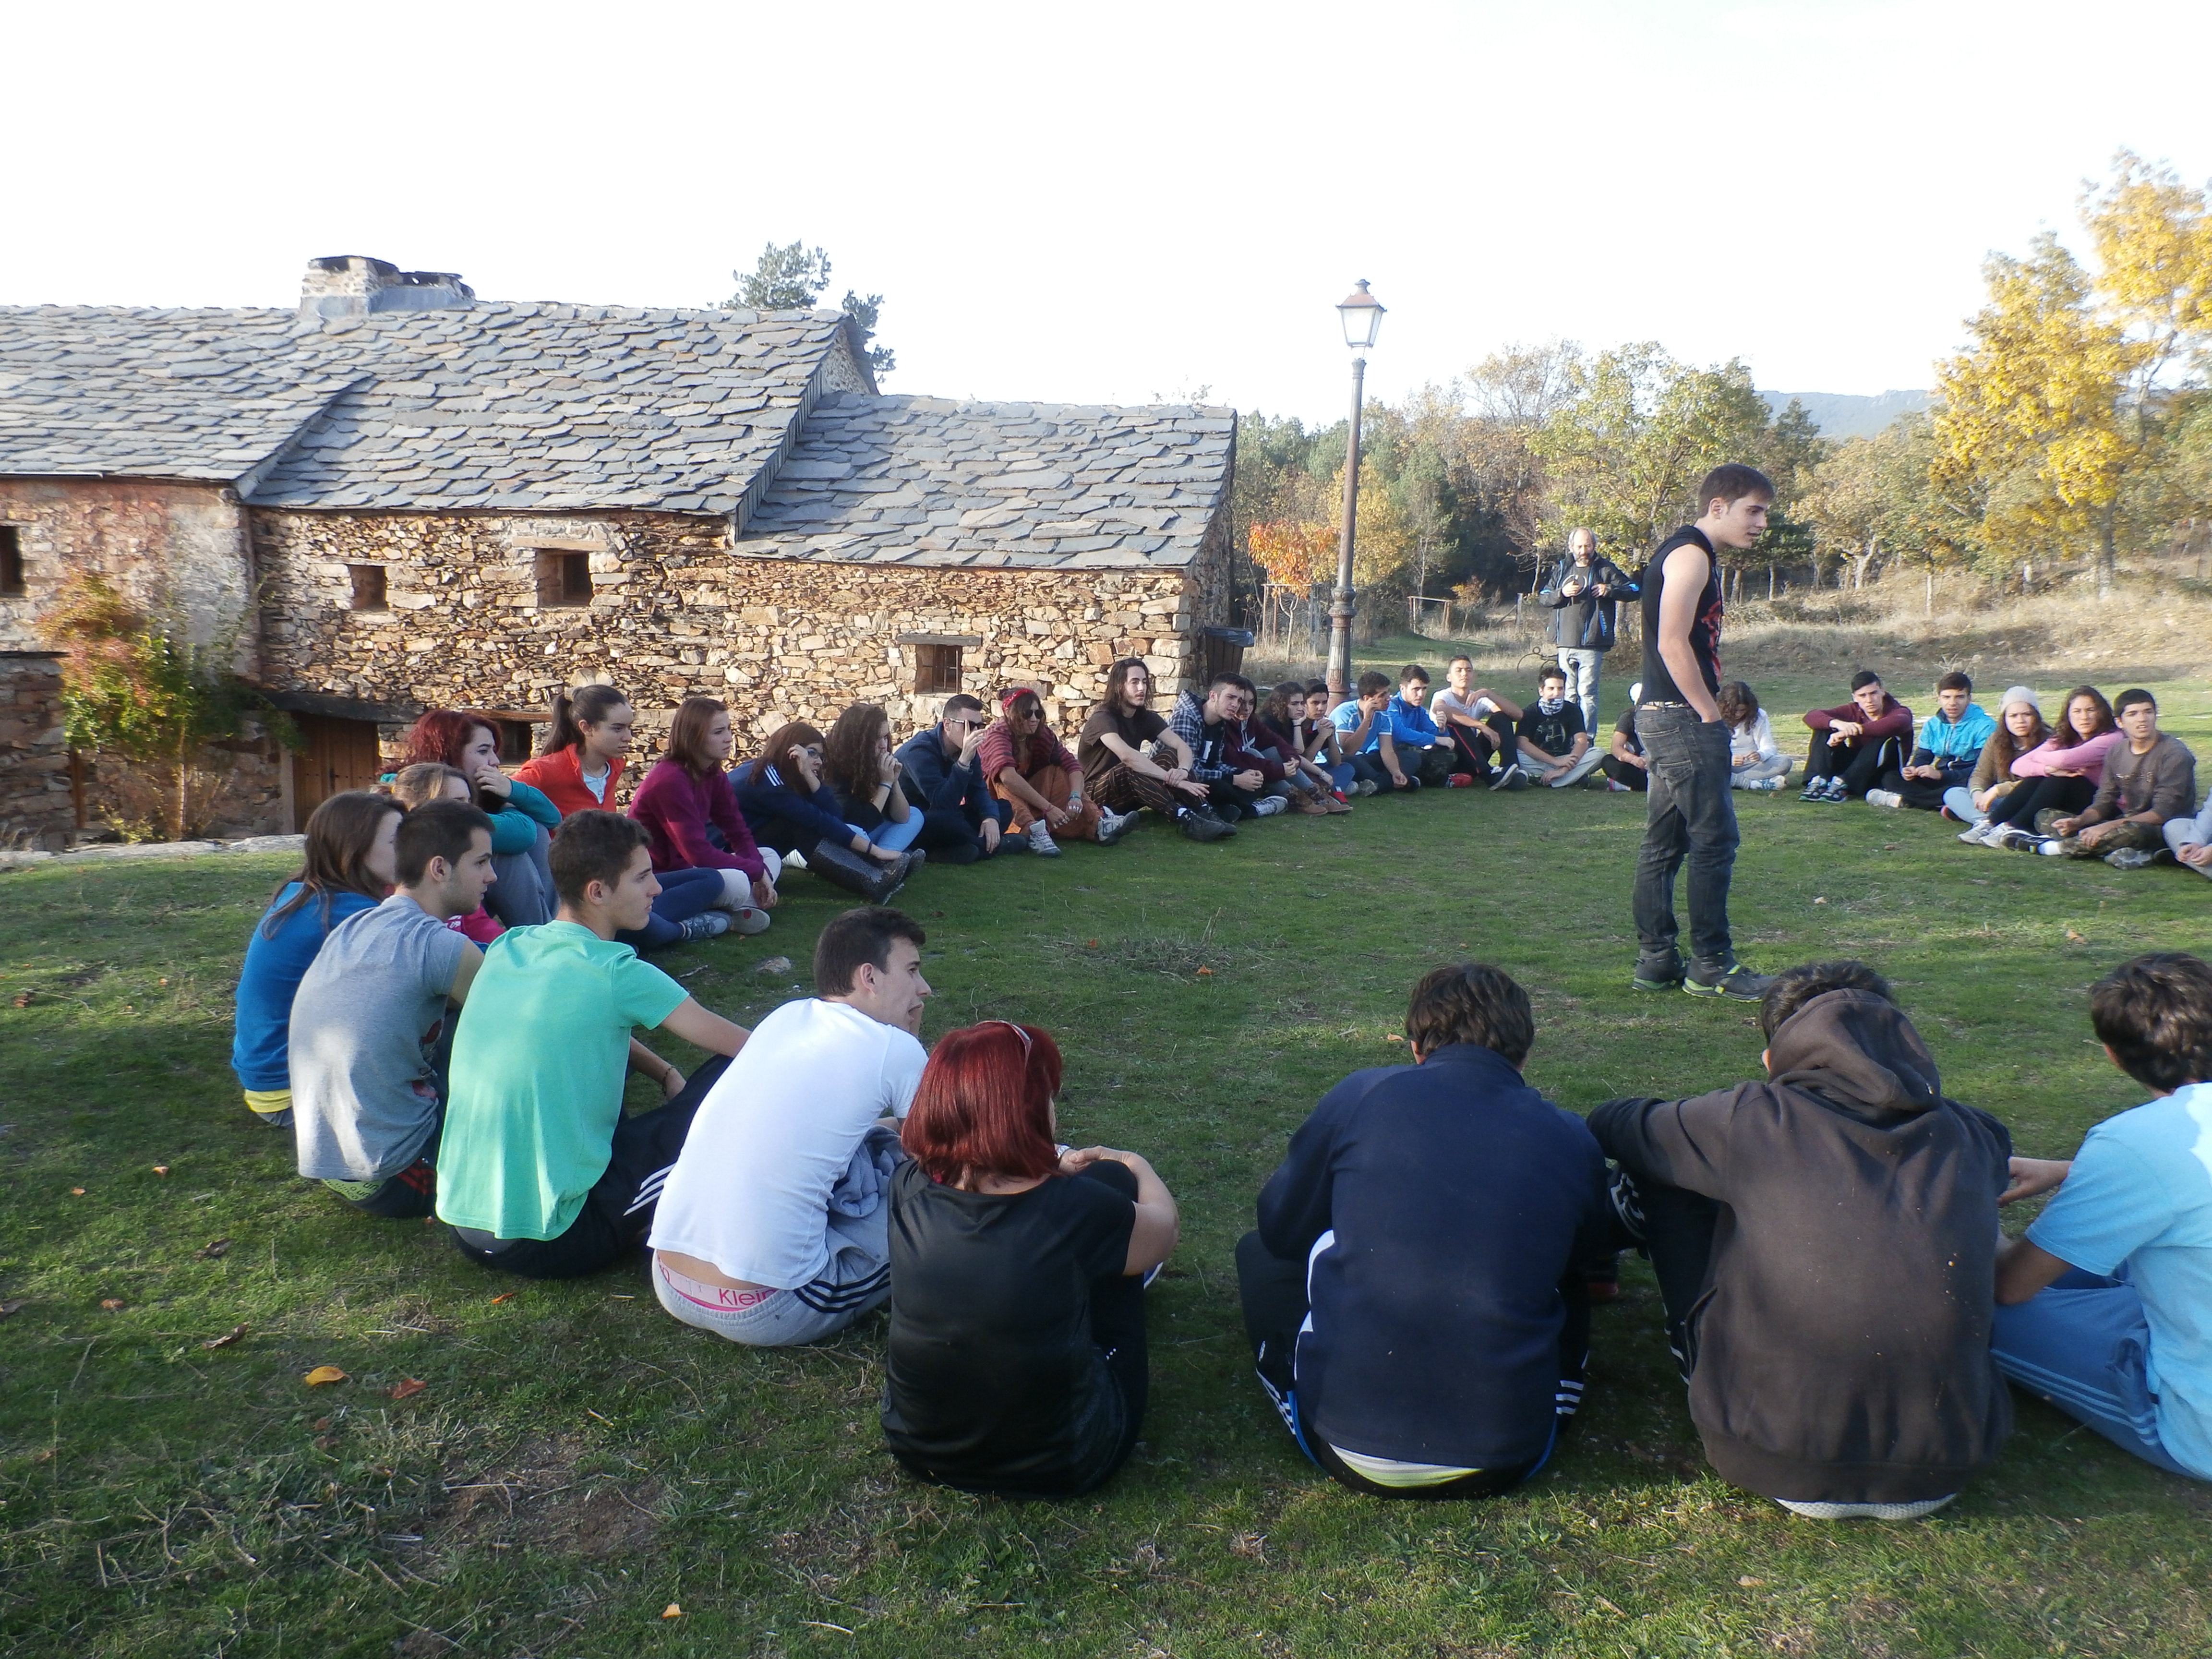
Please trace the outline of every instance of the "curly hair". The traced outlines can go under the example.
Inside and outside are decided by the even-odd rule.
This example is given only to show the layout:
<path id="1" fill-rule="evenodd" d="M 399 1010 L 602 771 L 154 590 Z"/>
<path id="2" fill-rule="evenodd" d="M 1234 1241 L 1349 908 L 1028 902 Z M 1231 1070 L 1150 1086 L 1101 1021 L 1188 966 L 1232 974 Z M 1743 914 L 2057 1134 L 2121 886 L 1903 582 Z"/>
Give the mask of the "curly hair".
<path id="1" fill-rule="evenodd" d="M 879 738 L 889 736 L 889 719 L 880 706 L 865 702 L 850 705 L 836 719 L 824 743 L 823 781 L 840 796 L 856 797 L 870 794 L 881 781 L 874 748 Z"/>

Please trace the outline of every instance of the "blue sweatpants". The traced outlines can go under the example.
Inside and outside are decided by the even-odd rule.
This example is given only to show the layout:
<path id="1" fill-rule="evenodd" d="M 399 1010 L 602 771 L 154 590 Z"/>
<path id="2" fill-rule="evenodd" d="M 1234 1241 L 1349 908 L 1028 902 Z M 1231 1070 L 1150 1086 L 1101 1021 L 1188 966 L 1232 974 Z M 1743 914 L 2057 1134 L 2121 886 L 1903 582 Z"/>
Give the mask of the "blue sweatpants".
<path id="1" fill-rule="evenodd" d="M 2003 1375 L 2081 1421 L 2124 1449 L 2170 1473 L 2198 1479 L 2165 1451 L 2157 1431 L 2156 1398 L 2148 1389 L 2146 1366 L 2149 1335 L 2139 1295 L 2126 1281 L 2071 1269 L 2028 1302 L 1996 1308 L 1992 1355 Z"/>

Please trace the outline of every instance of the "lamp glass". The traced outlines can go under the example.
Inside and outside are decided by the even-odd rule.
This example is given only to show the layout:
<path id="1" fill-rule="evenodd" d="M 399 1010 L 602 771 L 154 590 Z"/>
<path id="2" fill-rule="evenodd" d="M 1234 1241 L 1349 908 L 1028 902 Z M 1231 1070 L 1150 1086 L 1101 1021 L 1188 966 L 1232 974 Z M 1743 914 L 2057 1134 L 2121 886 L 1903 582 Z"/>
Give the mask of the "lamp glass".
<path id="1" fill-rule="evenodd" d="M 1353 295 L 1338 306 L 1346 345 L 1357 349 L 1371 349 L 1376 343 L 1384 308 L 1369 295 L 1364 282 Z"/>

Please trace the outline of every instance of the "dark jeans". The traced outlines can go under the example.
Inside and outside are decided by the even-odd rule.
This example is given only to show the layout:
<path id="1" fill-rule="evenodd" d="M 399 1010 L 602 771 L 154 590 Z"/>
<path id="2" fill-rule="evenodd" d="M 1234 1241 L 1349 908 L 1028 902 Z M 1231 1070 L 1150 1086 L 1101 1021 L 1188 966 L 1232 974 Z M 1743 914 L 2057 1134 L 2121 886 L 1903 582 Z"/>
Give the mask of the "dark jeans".
<path id="1" fill-rule="evenodd" d="M 1351 757 L 1350 763 L 1356 779 L 1374 783 L 1376 793 L 1389 793 L 1403 787 L 1414 787 L 1413 776 L 1401 762 L 1401 771 L 1408 780 L 1403 787 L 1395 781 L 1377 754 L 1363 754 Z"/>
<path id="2" fill-rule="evenodd" d="M 2082 811 L 2094 800 L 2096 786 L 2081 777 L 2033 776 L 2020 781 L 2015 787 L 1991 803 L 1989 817 L 1992 823 L 2011 823 L 2032 831 L 2038 813 L 2046 809 L 2055 809 L 2069 815 Z"/>
<path id="3" fill-rule="evenodd" d="M 1901 740 L 1892 737 L 1870 744 L 1831 744 L 1825 732 L 1814 732 L 1809 749 L 1806 772 L 1807 782 L 1839 777 L 1848 795 L 1860 798 L 1870 788 L 1878 787 L 1885 773 L 1900 767 L 1905 758 Z"/>
<path id="4" fill-rule="evenodd" d="M 681 1151 L 691 1121 L 706 1095 L 730 1063 L 726 1057 L 714 1056 L 702 1064 L 678 1094 L 659 1107 L 618 1119 L 612 1133 L 609 1164 L 567 1230 L 550 1240 L 500 1240 L 473 1230 L 448 1229 L 460 1253 L 485 1266 L 530 1279 L 570 1279 L 600 1272 L 642 1243 L 653 1224 L 661 1186 Z"/>
<path id="5" fill-rule="evenodd" d="M 1451 773 L 1462 769 L 1457 762 L 1455 745 L 1441 742 L 1424 748 L 1399 745 L 1401 768 L 1411 776 L 1418 777 L 1424 787 L 1443 787 Z"/>
<path id="6" fill-rule="evenodd" d="M 1614 1206 L 1629 1218 L 1630 1228 L 1620 1235 L 1621 1243 L 1635 1243 L 1650 1261 L 1662 1295 L 1667 1339 L 1686 1382 L 1694 1366 L 1696 1352 L 1695 1313 L 1708 1286 L 1712 1244 L 1721 1206 L 1705 1196 L 1620 1171 L 1613 1178 Z"/>
<path id="7" fill-rule="evenodd" d="M 971 823 L 963 808 L 931 809 L 922 813 L 922 827 L 913 844 L 929 852 L 936 861 L 956 865 L 971 863 L 991 854 L 985 848 L 979 823 Z M 1004 818 L 992 814 L 1000 822 L 1003 834 Z"/>
<path id="8" fill-rule="evenodd" d="M 559 903 L 550 870 L 550 834 L 540 825 L 533 846 L 523 852 L 493 858 L 495 881 L 485 895 L 484 907 L 506 927 L 539 926 L 554 919 Z"/>
<path id="9" fill-rule="evenodd" d="M 1255 1230 L 1241 1237 L 1235 1254 L 1243 1316 L 1258 1375 L 1304 1451 L 1339 1484 L 1367 1495 L 1396 1498 L 1461 1500 L 1492 1497 L 1521 1485 L 1547 1460 L 1550 1449 L 1530 1463 L 1480 1471 L 1438 1486 L 1407 1488 L 1384 1486 L 1353 1470 L 1318 1433 L 1310 1431 L 1299 1413 L 1296 1392 L 1295 1357 L 1297 1333 L 1308 1316 L 1307 1262 L 1273 1255 Z M 1568 1314 L 1559 1343 L 1561 1385 L 1557 1395 L 1577 1399 L 1587 1364 L 1591 1310 L 1582 1271 L 1572 1268 L 1560 1284 Z M 1575 1406 L 1559 1407 L 1559 1422 L 1571 1420 Z"/>
<path id="10" fill-rule="evenodd" d="M 644 930 L 617 932 L 617 940 L 641 953 L 674 943 L 682 937 L 681 923 L 712 908 L 722 896 L 726 887 L 720 869 L 685 869 L 655 873 L 663 890 L 653 899 L 652 914 Z"/>
<path id="11" fill-rule="evenodd" d="M 1724 721 L 1701 722 L 1694 711 L 1681 705 L 1649 705 L 1638 711 L 1637 728 L 1650 763 L 1647 830 L 1636 868 L 1632 903 L 1641 962 L 1656 969 L 1680 963 L 1674 897 L 1676 872 L 1686 859 L 1689 867 L 1687 894 L 1694 971 L 1709 974 L 1723 971 L 1734 959 L 1726 906 L 1730 877 L 1740 839 L 1733 802 L 1729 736 Z"/>
<path id="12" fill-rule="evenodd" d="M 1600 769 L 1609 778 L 1636 792 L 1648 792 L 1650 786 L 1650 773 L 1647 768 L 1628 763 L 1608 754 L 1600 763 Z"/>
<path id="13" fill-rule="evenodd" d="M 1898 793 L 1905 807 L 1939 812 L 1944 808 L 1946 793 L 1950 788 L 1967 787 L 1972 769 L 1945 771 L 1937 781 L 1904 778 L 1901 769 L 1893 767 L 1884 774 L 1880 786 Z"/>
<path id="14" fill-rule="evenodd" d="M 1206 803 L 1218 817 L 1232 823 L 1250 814 L 1253 806 L 1261 798 L 1261 793 L 1244 790 L 1224 780 L 1211 783 Z"/>

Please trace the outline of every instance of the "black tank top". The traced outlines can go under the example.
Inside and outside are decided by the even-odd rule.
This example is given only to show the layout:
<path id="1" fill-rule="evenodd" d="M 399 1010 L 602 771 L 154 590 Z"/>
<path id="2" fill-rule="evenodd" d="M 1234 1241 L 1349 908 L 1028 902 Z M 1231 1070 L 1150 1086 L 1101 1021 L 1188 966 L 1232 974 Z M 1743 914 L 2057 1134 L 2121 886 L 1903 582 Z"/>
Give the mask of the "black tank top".
<path id="1" fill-rule="evenodd" d="M 1655 552 L 1640 577 L 1643 641 L 1642 703 L 1687 702 L 1659 652 L 1660 617 L 1666 559 L 1674 549 L 1694 545 L 1705 553 L 1709 565 L 1708 577 L 1688 630 L 1688 641 L 1707 692 L 1717 696 L 1721 682 L 1719 646 L 1723 598 L 1717 562 L 1709 538 L 1694 526 L 1686 526 L 1671 535 Z"/>

